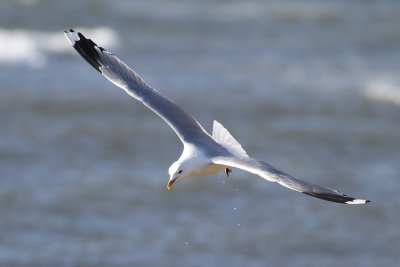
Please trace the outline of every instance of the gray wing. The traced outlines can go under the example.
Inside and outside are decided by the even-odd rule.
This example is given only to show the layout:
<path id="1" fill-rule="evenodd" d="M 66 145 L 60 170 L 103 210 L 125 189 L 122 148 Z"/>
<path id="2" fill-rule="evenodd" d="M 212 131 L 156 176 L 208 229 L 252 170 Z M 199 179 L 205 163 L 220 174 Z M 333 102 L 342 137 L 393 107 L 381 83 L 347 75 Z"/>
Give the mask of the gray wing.
<path id="1" fill-rule="evenodd" d="M 288 188 L 311 196 L 329 201 L 347 204 L 364 204 L 370 202 L 369 200 L 357 199 L 346 195 L 336 190 L 303 181 L 295 178 L 283 172 L 276 169 L 267 163 L 262 161 L 251 158 L 220 157 L 216 157 L 212 159 L 213 163 L 231 167 L 235 167 L 256 174 L 269 181 L 278 183 Z"/>
<path id="2" fill-rule="evenodd" d="M 124 63 L 111 53 L 107 51 L 103 48 L 96 45 L 91 39 L 86 39 L 81 33 L 77 33 L 71 29 L 68 31 L 64 31 L 65 36 L 78 53 L 94 67 L 98 71 L 114 84 L 123 89 L 130 95 L 140 101 L 146 106 L 155 112 L 171 126 L 183 143 L 194 143 L 204 138 L 211 138 L 198 122 L 188 113 L 181 107 L 169 99 L 161 95 L 159 92 L 152 88 L 131 69 Z"/>

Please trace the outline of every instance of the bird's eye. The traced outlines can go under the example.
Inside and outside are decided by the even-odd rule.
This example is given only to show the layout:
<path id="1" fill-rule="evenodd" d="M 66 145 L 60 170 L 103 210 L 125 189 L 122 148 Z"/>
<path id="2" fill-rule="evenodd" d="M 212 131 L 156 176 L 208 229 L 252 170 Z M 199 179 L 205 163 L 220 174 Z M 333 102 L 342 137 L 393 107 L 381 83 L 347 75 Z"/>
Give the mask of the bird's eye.
<path id="1" fill-rule="evenodd" d="M 182 170 L 179 170 L 178 173 L 181 174 L 182 172 Z"/>

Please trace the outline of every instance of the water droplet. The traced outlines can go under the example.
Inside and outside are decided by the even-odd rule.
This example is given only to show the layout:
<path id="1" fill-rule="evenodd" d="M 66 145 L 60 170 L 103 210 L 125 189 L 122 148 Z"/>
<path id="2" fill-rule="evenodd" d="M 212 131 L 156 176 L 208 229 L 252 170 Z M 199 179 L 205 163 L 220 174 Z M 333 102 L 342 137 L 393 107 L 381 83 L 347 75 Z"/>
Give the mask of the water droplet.
<path id="1" fill-rule="evenodd" d="M 235 207 L 232 209 L 237 210 L 237 208 Z"/>
<path id="2" fill-rule="evenodd" d="M 240 227 L 240 223 L 239 224 L 238 222 L 237 227 Z"/>
<path id="3" fill-rule="evenodd" d="M 186 242 L 185 241 L 185 245 L 188 245 L 190 243 Z"/>

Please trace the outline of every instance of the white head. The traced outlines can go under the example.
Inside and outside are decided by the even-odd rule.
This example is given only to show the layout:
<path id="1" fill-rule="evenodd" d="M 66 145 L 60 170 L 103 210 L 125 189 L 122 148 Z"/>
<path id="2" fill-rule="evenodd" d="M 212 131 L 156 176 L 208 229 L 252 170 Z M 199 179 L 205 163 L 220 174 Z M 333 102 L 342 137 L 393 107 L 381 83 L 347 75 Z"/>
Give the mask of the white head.
<path id="1" fill-rule="evenodd" d="M 169 189 L 175 181 L 184 179 L 189 177 L 198 176 L 202 176 L 217 172 L 217 171 L 208 172 L 207 169 L 209 168 L 210 162 L 209 158 L 204 156 L 204 154 L 193 146 L 188 144 L 185 144 L 184 150 L 180 158 L 171 165 L 169 169 L 170 180 L 169 181 L 167 187 Z"/>
<path id="2" fill-rule="evenodd" d="M 176 161 L 170 166 L 169 171 L 170 179 L 167 186 L 168 191 L 172 185 L 176 180 L 180 180 L 192 176 L 188 174 L 190 173 L 187 164 L 188 166 L 187 161 L 181 161 L 180 159 Z"/>

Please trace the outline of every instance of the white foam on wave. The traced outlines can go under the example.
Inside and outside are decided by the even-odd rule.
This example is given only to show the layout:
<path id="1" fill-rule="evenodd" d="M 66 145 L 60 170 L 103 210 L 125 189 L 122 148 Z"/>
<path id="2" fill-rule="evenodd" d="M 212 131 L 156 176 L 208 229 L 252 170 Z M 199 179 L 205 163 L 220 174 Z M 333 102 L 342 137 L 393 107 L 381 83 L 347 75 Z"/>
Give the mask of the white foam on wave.
<path id="1" fill-rule="evenodd" d="M 393 104 L 398 105 L 400 106 L 400 83 L 396 83 L 395 81 L 383 80 L 373 81 L 370 85 L 368 85 L 364 91 L 364 96 L 368 99 L 374 101 L 384 102 Z"/>
<path id="2" fill-rule="evenodd" d="M 50 53 L 74 53 L 64 36 L 63 30 L 51 32 L 41 32 L 22 29 L 16 29 L 12 30 L 6 29 L 0 29 L 0 65 L 26 65 L 33 68 L 39 68 L 44 66 Z M 80 31 L 90 38 L 92 37 L 103 46 L 109 48 L 115 47 L 117 42 L 117 34 L 111 29 L 107 27 L 86 28 L 82 27 L 76 27 L 76 31 Z"/>

